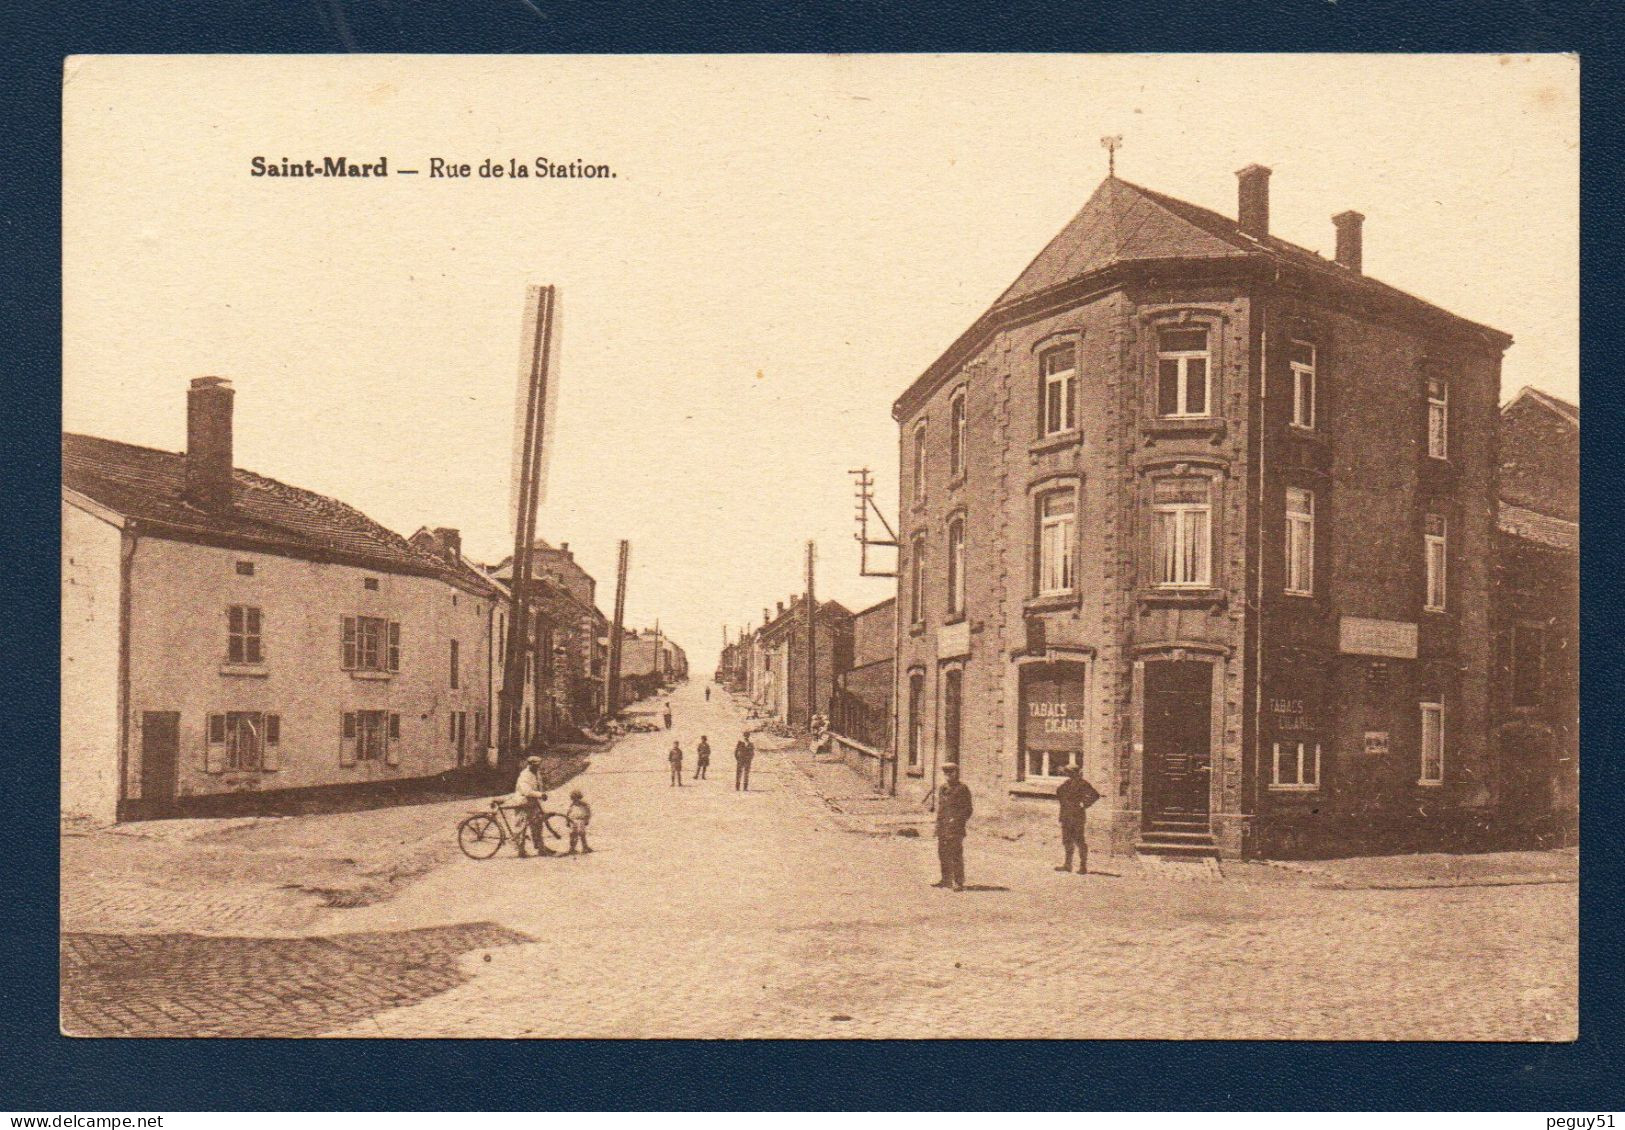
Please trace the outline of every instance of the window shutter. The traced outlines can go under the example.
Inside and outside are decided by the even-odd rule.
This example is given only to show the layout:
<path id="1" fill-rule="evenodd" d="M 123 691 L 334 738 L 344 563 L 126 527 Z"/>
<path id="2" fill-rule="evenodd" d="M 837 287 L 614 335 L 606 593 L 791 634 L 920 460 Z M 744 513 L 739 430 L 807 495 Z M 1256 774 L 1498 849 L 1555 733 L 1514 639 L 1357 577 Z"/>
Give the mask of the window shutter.
<path id="1" fill-rule="evenodd" d="M 343 768 L 356 765 L 356 713 L 345 711 L 342 715 L 341 730 L 340 764 Z"/>
<path id="2" fill-rule="evenodd" d="M 357 624 L 356 617 L 350 616 L 344 616 L 341 620 L 341 663 L 344 670 L 354 670 L 357 666 Z"/>
<path id="3" fill-rule="evenodd" d="M 400 718 L 399 713 L 390 713 L 388 719 L 388 738 L 385 751 L 385 764 L 389 766 L 398 766 L 400 762 L 399 752 Z"/>
<path id="4" fill-rule="evenodd" d="M 391 621 L 388 625 L 388 670 L 392 672 L 398 672 L 400 668 L 400 623 Z"/>
<path id="5" fill-rule="evenodd" d="M 266 771 L 276 771 L 279 767 L 280 718 L 277 714 L 264 714 L 261 768 Z"/>
<path id="6" fill-rule="evenodd" d="M 204 771 L 211 774 L 221 774 L 224 769 L 224 752 L 225 720 L 223 715 L 213 714 L 207 716 L 204 749 Z"/>

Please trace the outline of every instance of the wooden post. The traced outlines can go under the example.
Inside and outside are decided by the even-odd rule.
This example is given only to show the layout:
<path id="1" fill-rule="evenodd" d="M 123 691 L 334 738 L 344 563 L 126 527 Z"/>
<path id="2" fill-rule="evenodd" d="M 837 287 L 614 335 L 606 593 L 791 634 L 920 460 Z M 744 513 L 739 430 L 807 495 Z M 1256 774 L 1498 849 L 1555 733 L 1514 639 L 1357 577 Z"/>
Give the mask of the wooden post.
<path id="1" fill-rule="evenodd" d="M 623 626 L 629 557 L 629 542 L 623 538 L 619 543 L 617 578 L 613 624 L 610 638 L 609 667 L 607 687 L 608 704 L 607 713 L 612 717 L 620 712 L 622 648 L 624 630 Z"/>
<path id="2" fill-rule="evenodd" d="M 819 712 L 817 708 L 817 672 L 816 668 L 817 648 L 817 610 L 814 579 L 815 542 L 809 539 L 806 548 L 806 587 L 804 606 L 807 618 L 806 650 L 807 676 L 807 725 L 811 728 L 813 715 Z"/>

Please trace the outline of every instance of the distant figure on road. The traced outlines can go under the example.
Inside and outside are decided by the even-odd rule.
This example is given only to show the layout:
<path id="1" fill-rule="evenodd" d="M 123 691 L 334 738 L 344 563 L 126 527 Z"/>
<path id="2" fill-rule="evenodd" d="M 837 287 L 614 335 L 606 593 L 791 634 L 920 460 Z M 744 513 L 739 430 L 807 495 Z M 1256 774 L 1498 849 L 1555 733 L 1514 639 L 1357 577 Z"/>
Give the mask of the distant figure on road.
<path id="1" fill-rule="evenodd" d="M 1063 865 L 1056 866 L 1056 870 L 1070 872 L 1075 848 L 1078 858 L 1078 874 L 1087 874 L 1086 814 L 1089 807 L 1100 799 L 1100 793 L 1082 777 L 1078 766 L 1072 765 L 1065 770 L 1066 778 L 1057 790 L 1056 797 L 1059 804 L 1059 816 L 1061 836 L 1065 859 Z"/>
<path id="2" fill-rule="evenodd" d="M 964 891 L 963 843 L 966 833 L 966 827 L 973 810 L 971 791 L 959 779 L 959 766 L 953 762 L 941 766 L 946 781 L 940 786 L 936 801 L 936 830 L 941 877 L 933 886 Z"/>
<path id="3" fill-rule="evenodd" d="M 704 692 L 705 701 L 709 703 L 711 696 L 711 689 L 709 685 L 705 687 Z"/>
<path id="4" fill-rule="evenodd" d="M 591 853 L 593 849 L 587 843 L 586 832 L 591 819 L 591 809 L 580 790 L 573 790 L 570 795 L 571 803 L 566 813 L 570 834 L 568 854 L 576 854 L 578 845 L 582 854 Z"/>
<path id="5" fill-rule="evenodd" d="M 677 787 L 682 787 L 683 752 L 678 741 L 674 741 L 668 755 L 668 759 L 670 767 L 670 785 Z"/>
<path id="6" fill-rule="evenodd" d="M 543 840 L 544 824 L 541 802 L 547 799 L 541 772 L 542 758 L 533 755 L 528 757 L 516 780 L 514 793 L 527 817 L 529 831 L 537 856 L 550 856 L 557 853 L 546 847 Z M 528 856 L 523 837 L 518 842 L 519 856 L 524 857 Z"/>
<path id="7" fill-rule="evenodd" d="M 747 732 L 741 736 L 735 747 L 736 768 L 735 787 L 736 791 L 749 791 L 749 782 L 751 765 L 756 751 Z"/>
<path id="8" fill-rule="evenodd" d="M 697 747 L 696 756 L 696 766 L 694 776 L 695 780 L 707 778 L 711 755 L 711 748 L 705 735 L 702 735 Z"/>
<path id="9" fill-rule="evenodd" d="M 663 714 L 665 729 L 670 730 L 672 726 L 672 713 L 670 703 L 665 703 Z"/>

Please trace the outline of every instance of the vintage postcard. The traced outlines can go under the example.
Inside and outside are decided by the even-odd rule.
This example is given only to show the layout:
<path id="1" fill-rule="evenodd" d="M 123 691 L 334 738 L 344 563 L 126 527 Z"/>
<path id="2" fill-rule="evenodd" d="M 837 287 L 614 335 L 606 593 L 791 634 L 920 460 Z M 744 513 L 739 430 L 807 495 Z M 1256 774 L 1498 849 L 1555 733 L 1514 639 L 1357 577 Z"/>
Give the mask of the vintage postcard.
<path id="1" fill-rule="evenodd" d="M 1578 1030 L 1578 60 L 1569 56 L 86 56 L 65 61 L 62 511 L 61 1030 L 74 1036 L 1057 1038 L 1571 1041 Z"/>

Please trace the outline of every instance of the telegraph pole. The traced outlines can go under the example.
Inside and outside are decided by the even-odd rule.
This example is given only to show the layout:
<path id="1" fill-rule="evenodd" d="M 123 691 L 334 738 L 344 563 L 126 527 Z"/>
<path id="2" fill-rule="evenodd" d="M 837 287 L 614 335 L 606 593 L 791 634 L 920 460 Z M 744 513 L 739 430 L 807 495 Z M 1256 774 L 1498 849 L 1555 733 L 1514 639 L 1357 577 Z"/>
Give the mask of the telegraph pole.
<path id="1" fill-rule="evenodd" d="M 519 755 L 522 740 L 521 719 L 530 632 L 528 614 L 531 562 L 543 461 L 551 359 L 554 345 L 553 328 L 556 294 L 554 286 L 528 288 L 525 323 L 528 333 L 526 403 L 523 411 L 521 447 L 515 469 L 518 478 L 514 529 L 515 539 L 509 622 L 504 661 L 498 755 L 511 760 Z"/>
<path id="2" fill-rule="evenodd" d="M 607 691 L 608 700 L 607 709 L 609 716 L 613 717 L 620 712 L 620 690 L 625 602 L 629 557 L 629 542 L 623 538 L 619 543 L 617 577 L 613 625 L 611 634 Z"/>
<path id="3" fill-rule="evenodd" d="M 806 642 L 808 725 L 811 730 L 813 714 L 817 713 L 816 629 L 817 609 L 815 594 L 815 542 L 809 539 L 806 546 L 806 587 L 804 606 L 807 616 Z"/>

